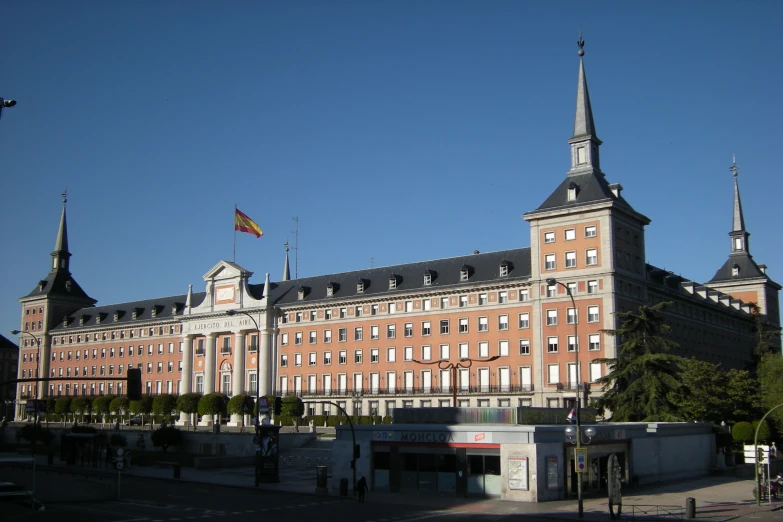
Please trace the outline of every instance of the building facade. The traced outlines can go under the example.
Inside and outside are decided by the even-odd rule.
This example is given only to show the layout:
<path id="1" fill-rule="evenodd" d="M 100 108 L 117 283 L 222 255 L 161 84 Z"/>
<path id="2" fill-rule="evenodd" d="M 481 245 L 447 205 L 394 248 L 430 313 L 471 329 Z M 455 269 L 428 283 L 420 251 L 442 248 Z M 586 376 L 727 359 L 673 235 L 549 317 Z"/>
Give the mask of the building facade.
<path id="1" fill-rule="evenodd" d="M 236 264 L 222 260 L 203 275 L 204 291 L 128 303 L 100 306 L 79 287 L 70 271 L 65 200 L 49 273 L 21 300 L 22 312 L 20 346 L 19 378 L 41 374 L 58 380 L 19 384 L 16 417 L 24 417 L 24 401 L 30 397 L 123 394 L 121 378 L 131 366 L 141 368 L 147 394 L 199 392 L 301 395 L 310 414 L 330 414 L 335 402 L 350 413 L 388 415 L 394 408 L 451 406 L 455 389 L 458 407 L 573 406 L 578 386 L 585 400 L 601 391 L 589 385 L 607 372 L 599 359 L 616 357 L 615 339 L 602 332 L 616 327 L 616 313 L 665 300 L 675 304 L 667 311 L 680 354 L 739 368 L 752 364 L 755 340 L 752 310 L 755 304 L 771 325 L 779 326 L 778 285 L 766 275 L 766 267 L 753 262 L 743 217 L 735 166 L 734 218 L 729 258 L 709 283 L 700 284 L 646 263 L 644 230 L 651 220 L 633 208 L 617 183 L 609 183 L 601 170 L 600 151 L 581 53 L 574 132 L 569 141 L 571 169 L 541 206 L 523 215 L 530 225 L 529 247 L 291 280 L 287 252 L 282 279 L 273 282 L 268 273 L 261 285 L 249 282 L 254 273 Z M 35 361 L 40 342 L 40 363 Z"/>

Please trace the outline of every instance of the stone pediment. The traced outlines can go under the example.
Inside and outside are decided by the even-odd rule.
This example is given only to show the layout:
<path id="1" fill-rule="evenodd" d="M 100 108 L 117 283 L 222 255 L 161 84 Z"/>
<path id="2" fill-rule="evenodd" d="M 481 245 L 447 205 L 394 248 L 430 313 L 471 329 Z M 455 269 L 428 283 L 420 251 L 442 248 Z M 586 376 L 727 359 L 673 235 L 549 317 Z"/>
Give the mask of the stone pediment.
<path id="1" fill-rule="evenodd" d="M 204 274 L 202 278 L 205 282 L 212 281 L 219 281 L 243 277 L 250 279 L 249 278 L 254 274 L 235 263 L 221 260 L 206 273 Z"/>
<path id="2" fill-rule="evenodd" d="M 204 313 L 228 310 L 245 306 L 261 305 L 262 301 L 254 298 L 248 289 L 249 278 L 254 274 L 235 263 L 222 260 L 202 276 L 205 283 L 205 298 L 200 305 L 192 309 L 191 313 Z"/>

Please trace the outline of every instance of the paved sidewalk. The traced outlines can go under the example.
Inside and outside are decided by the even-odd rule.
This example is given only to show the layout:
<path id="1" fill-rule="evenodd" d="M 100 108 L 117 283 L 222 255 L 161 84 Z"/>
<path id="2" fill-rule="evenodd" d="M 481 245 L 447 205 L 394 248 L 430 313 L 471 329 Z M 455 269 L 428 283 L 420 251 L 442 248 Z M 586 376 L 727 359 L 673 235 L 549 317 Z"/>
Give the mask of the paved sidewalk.
<path id="1" fill-rule="evenodd" d="M 684 507 L 688 497 L 696 499 L 696 520 L 720 522 L 731 520 L 760 511 L 766 512 L 783 508 L 783 501 L 763 502 L 759 508 L 752 497 L 753 480 L 739 480 L 733 477 L 704 477 L 681 482 L 647 485 L 624 491 L 623 502 L 623 519 L 629 519 L 635 510 L 639 520 L 650 520 L 650 517 L 638 517 L 639 510 L 649 510 L 655 506 Z M 503 515 L 531 515 L 558 520 L 578 520 L 576 499 L 538 503 L 526 503 L 480 498 L 459 499 L 430 492 L 392 493 L 372 490 L 368 494 L 368 503 L 387 504 L 405 504 L 446 514 L 450 511 Z M 247 467 L 212 469 L 181 468 L 180 481 L 254 489 L 254 467 Z M 260 484 L 258 489 L 315 495 L 315 462 L 306 465 L 304 460 L 280 467 L 280 483 Z M 122 471 L 123 476 L 146 477 L 159 480 L 174 480 L 172 468 L 152 466 L 133 466 Z M 584 500 L 584 521 L 608 521 L 608 503 L 606 498 L 590 498 Z M 117 476 L 117 471 L 109 468 L 75 468 L 73 472 L 99 475 L 109 478 Z M 52 469 L 62 473 L 67 468 L 56 459 L 54 466 L 48 467 L 44 456 L 37 461 L 41 469 Z M 328 495 L 339 497 L 338 482 L 330 477 Z"/>

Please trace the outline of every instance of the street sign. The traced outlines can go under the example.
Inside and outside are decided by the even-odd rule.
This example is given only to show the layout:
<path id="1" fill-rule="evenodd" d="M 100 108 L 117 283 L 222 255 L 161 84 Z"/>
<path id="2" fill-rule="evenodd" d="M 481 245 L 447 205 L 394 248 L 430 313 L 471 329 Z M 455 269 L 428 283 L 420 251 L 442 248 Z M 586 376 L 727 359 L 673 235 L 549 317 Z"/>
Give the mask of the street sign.
<path id="1" fill-rule="evenodd" d="M 768 463 L 770 459 L 770 445 L 758 445 L 758 455 L 759 459 L 758 463 L 761 464 Z M 755 448 L 753 445 L 744 445 L 743 449 L 744 451 L 745 463 L 756 463 L 756 458 L 757 456 Z"/>
<path id="2" fill-rule="evenodd" d="M 117 462 L 116 466 L 118 470 L 122 470 L 124 467 L 124 465 L 122 461 L 118 461 L 120 462 Z"/>
<path id="3" fill-rule="evenodd" d="M 581 473 L 587 471 L 587 452 L 586 448 L 575 448 L 576 462 L 576 469 L 577 473 Z"/>
<path id="4" fill-rule="evenodd" d="M 121 457 L 123 456 L 125 452 L 124 448 L 120 448 L 122 447 L 116 449 L 116 453 L 117 457 Z"/>
<path id="5" fill-rule="evenodd" d="M 269 411 L 267 398 L 265 397 L 259 397 L 258 402 L 258 413 L 261 414 L 267 414 Z"/>

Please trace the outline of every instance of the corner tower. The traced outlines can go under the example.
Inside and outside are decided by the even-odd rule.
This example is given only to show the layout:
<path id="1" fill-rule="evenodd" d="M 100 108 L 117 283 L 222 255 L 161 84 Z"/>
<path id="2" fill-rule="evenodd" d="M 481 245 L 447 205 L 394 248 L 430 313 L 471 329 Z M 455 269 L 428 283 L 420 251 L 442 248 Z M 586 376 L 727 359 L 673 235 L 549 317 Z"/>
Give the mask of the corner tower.
<path id="1" fill-rule="evenodd" d="M 66 206 L 68 193 L 62 193 L 63 206 L 54 249 L 51 254 L 50 272 L 25 296 L 18 300 L 22 305 L 22 315 L 20 329 L 31 335 L 20 335 L 19 344 L 21 353 L 29 352 L 29 357 L 19 357 L 22 361 L 27 360 L 29 368 L 23 363 L 19 365 L 19 372 L 35 369 L 33 354 L 37 349 L 37 342 L 30 337 L 35 337 L 40 345 L 41 373 L 47 376 L 51 349 L 51 338 L 48 332 L 66 317 L 78 309 L 93 306 L 97 301 L 88 296 L 71 275 L 70 270 L 70 254 L 68 243 Z M 37 397 L 44 397 L 46 389 L 42 383 L 38 383 Z M 26 385 L 20 385 L 19 397 L 29 396 Z"/>
<path id="2" fill-rule="evenodd" d="M 746 230 L 738 182 L 739 168 L 734 160 L 730 170 L 734 178 L 734 185 L 732 221 L 732 228 L 729 233 L 730 243 L 730 252 L 727 260 L 706 285 L 731 295 L 735 298 L 758 305 L 762 314 L 766 315 L 770 324 L 780 327 L 779 292 L 782 286 L 771 280 L 766 273 L 766 265 L 757 265 L 750 253 L 749 240 L 750 233 Z"/>

